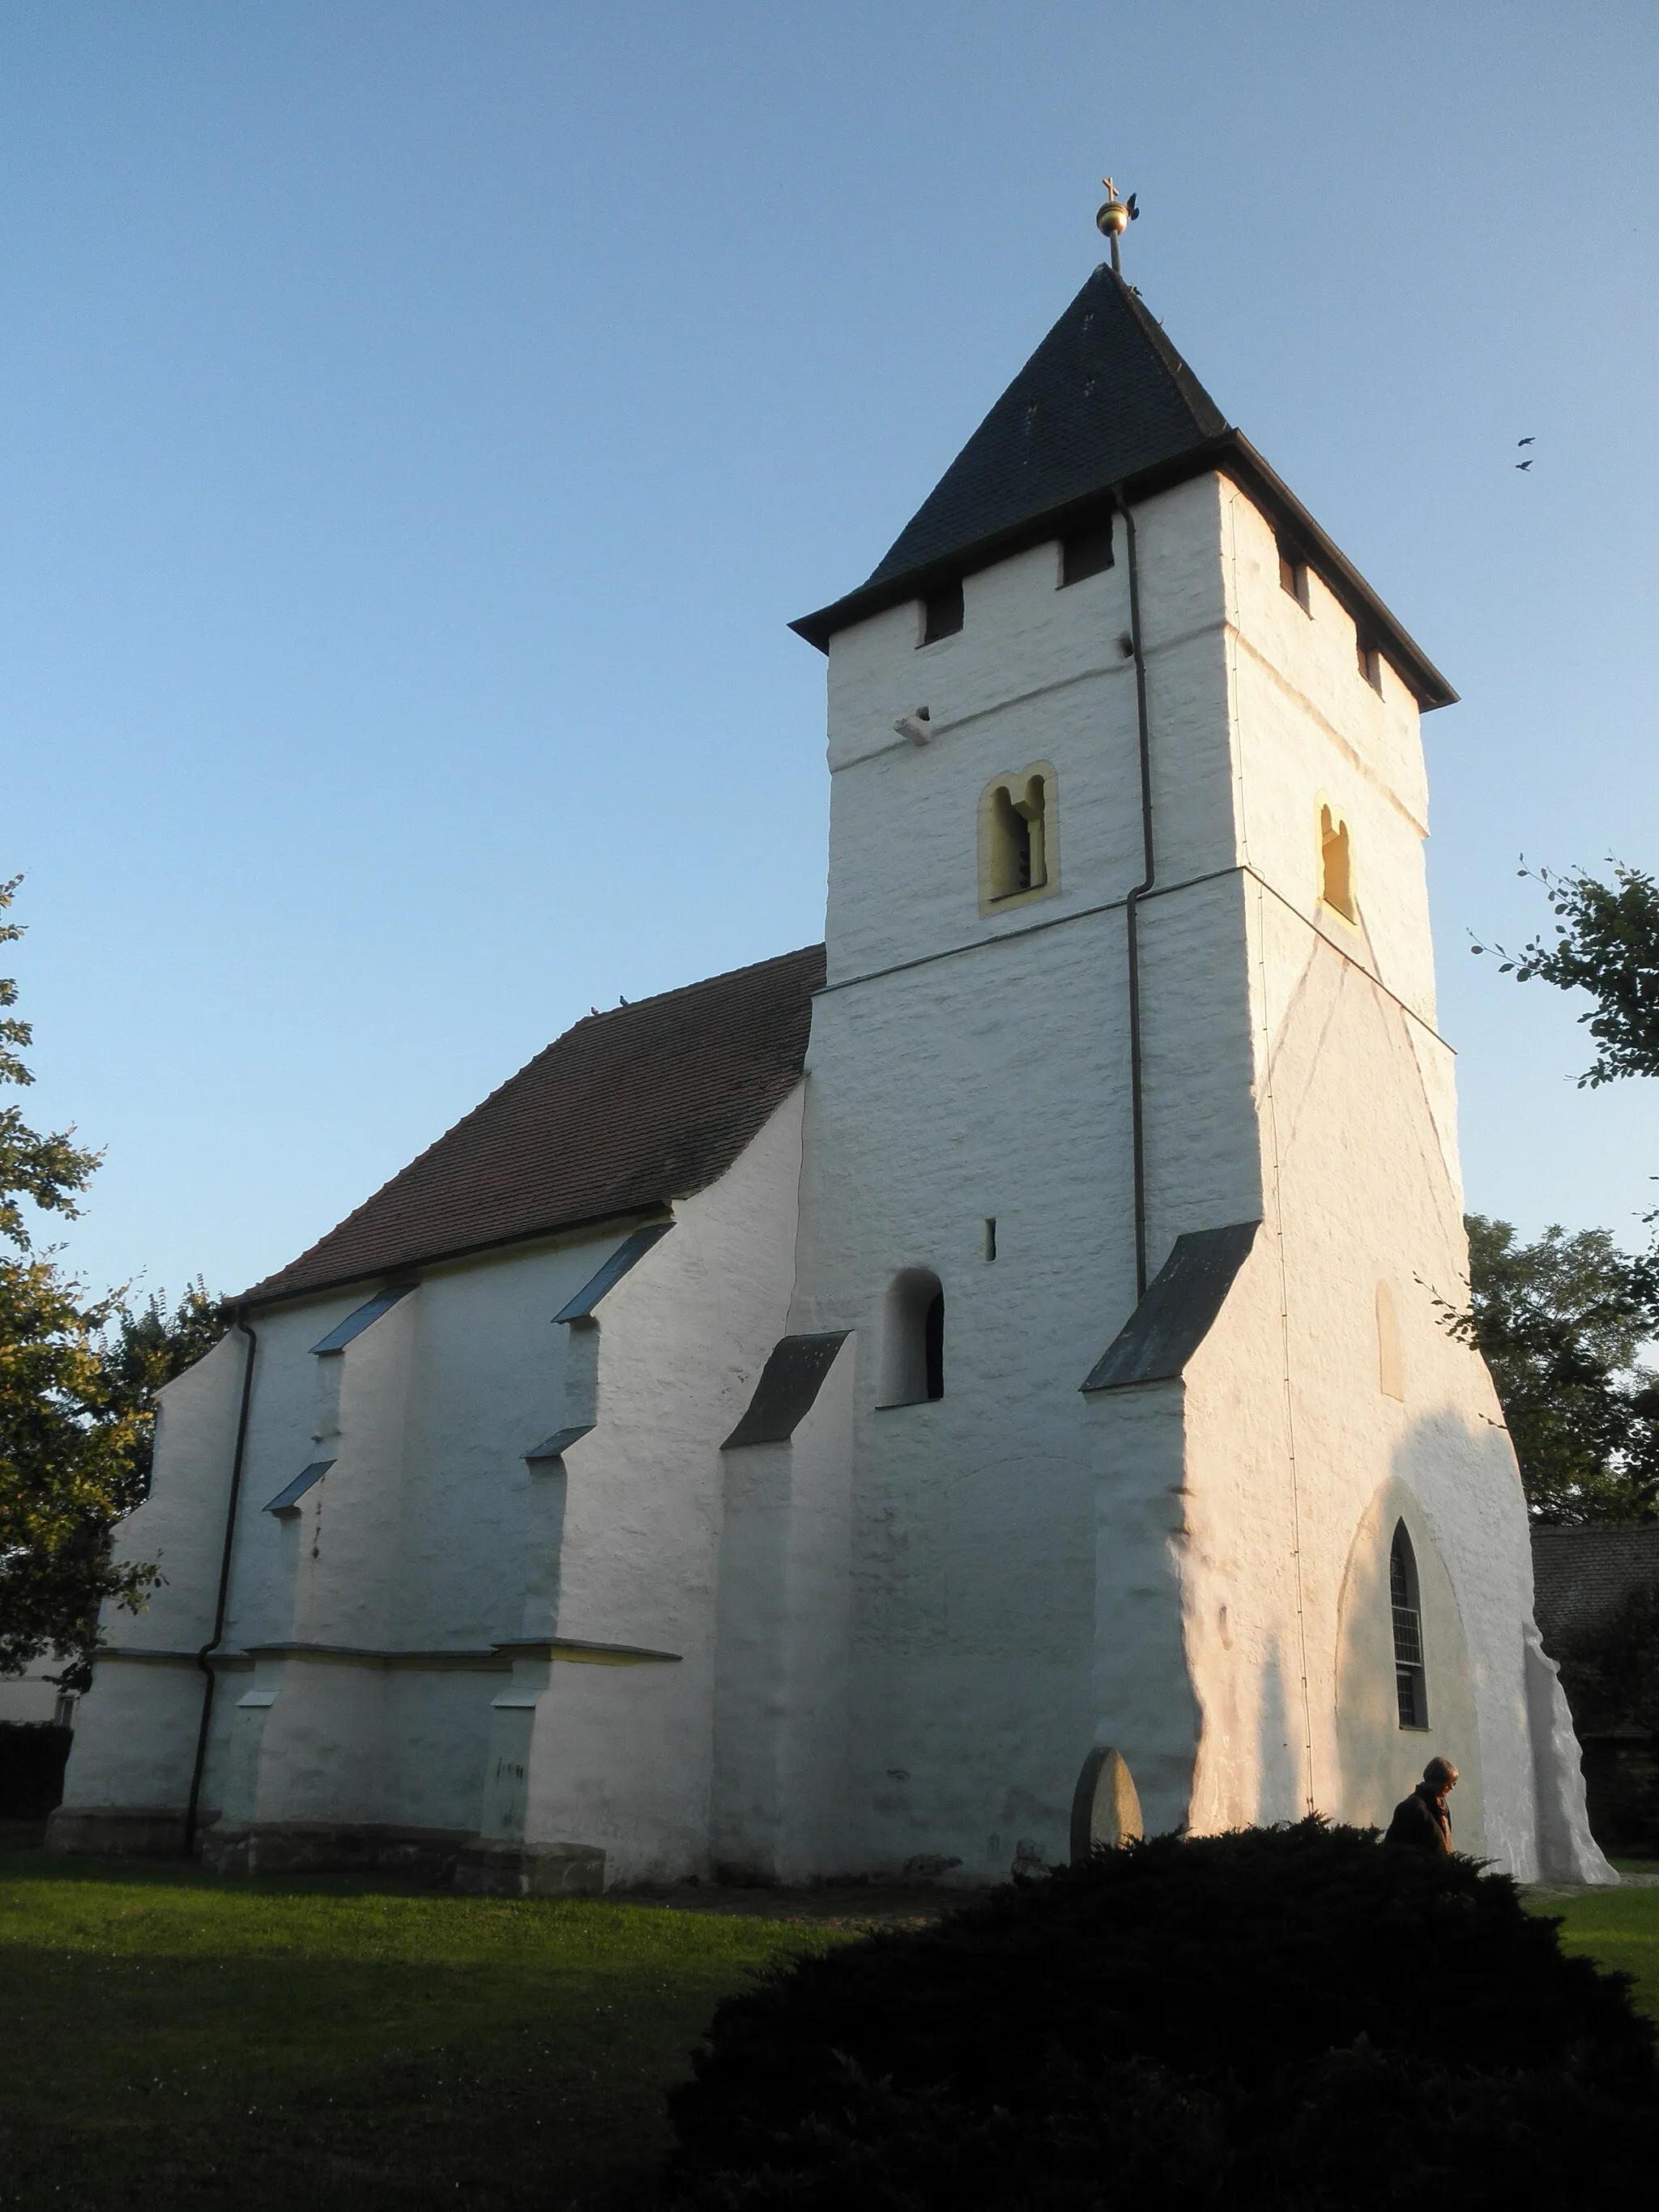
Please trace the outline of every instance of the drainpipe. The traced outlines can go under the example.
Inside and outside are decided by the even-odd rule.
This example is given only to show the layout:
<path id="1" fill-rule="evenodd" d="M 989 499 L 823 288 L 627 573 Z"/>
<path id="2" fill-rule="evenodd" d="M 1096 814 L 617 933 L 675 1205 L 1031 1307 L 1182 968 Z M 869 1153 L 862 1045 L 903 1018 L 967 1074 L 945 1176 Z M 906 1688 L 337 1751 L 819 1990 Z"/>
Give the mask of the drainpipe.
<path id="1" fill-rule="evenodd" d="M 198 1740 L 185 1814 L 184 1847 L 186 1856 L 193 1853 L 197 1838 L 200 1797 L 209 1742 L 216 1682 L 210 1659 L 222 1640 L 226 1620 L 234 1537 L 250 1410 L 258 1337 L 240 1308 L 233 1323 L 248 1340 L 226 1517 L 212 1637 L 197 1654 L 196 1664 L 205 1678 Z"/>
<path id="2" fill-rule="evenodd" d="M 1114 502 L 1124 522 L 1130 611 L 1130 632 L 1135 674 L 1143 860 L 1143 878 L 1130 890 L 1126 906 L 1136 1285 L 1137 1299 L 1144 1297 L 1148 1283 L 1146 1192 L 1141 1008 L 1139 981 L 1139 902 L 1154 888 L 1155 860 L 1146 676 L 1142 640 L 1136 533 L 1133 514 L 1120 485 L 1114 489 Z"/>

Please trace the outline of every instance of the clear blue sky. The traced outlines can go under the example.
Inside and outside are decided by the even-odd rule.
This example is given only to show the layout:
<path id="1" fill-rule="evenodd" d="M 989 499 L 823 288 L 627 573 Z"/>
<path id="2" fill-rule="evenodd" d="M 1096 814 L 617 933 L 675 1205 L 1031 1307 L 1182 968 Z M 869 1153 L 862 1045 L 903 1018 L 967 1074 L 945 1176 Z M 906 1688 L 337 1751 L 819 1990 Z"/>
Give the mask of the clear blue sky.
<path id="1" fill-rule="evenodd" d="M 1585 1054 L 1567 1001 L 1468 957 L 1469 929 L 1522 939 L 1542 913 L 1516 860 L 1659 862 L 1655 728 L 1659 9 L 1644 4 L 1141 5 L 896 0 L 580 7 L 507 0 L 3 0 L 0 21 L 0 872 L 23 872 L 22 1011 L 36 1023 L 34 1119 L 73 1121 L 107 1159 L 67 1250 L 88 1282 L 236 1289 L 302 1249 L 577 1015 L 814 939 L 823 923 L 822 662 L 784 624 L 862 578 L 1099 256 L 1091 222 L 1104 167 L 1141 196 L 1130 272 L 1203 380 L 1378 587 L 1465 696 L 1428 723 L 1443 1028 L 1459 1047 L 1469 1200 L 1525 1225 L 1604 1224 L 1634 1242 L 1659 1162 L 1650 1091 L 1576 1091 Z"/>

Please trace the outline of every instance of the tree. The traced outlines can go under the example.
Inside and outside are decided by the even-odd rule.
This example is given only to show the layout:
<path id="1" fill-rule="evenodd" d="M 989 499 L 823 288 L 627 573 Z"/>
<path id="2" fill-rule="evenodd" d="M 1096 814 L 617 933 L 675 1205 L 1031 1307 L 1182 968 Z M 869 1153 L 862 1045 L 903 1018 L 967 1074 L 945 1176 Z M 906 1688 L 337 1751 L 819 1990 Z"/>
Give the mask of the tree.
<path id="1" fill-rule="evenodd" d="M 139 1496 L 148 1495 L 153 1460 L 155 1397 L 160 1389 L 204 1357 L 226 1332 L 219 1304 L 199 1277 L 185 1291 L 170 1314 L 165 1291 L 154 1292 L 137 1311 L 118 1293 L 112 1329 L 106 1334 L 102 1357 L 110 1407 L 136 1414 L 139 1425 L 134 1449 L 134 1476 Z"/>
<path id="2" fill-rule="evenodd" d="M 1521 870 L 1540 883 L 1557 919 L 1554 940 L 1534 939 L 1518 957 L 1476 942 L 1474 952 L 1498 951 L 1502 973 L 1513 973 L 1519 982 L 1542 980 L 1563 990 L 1585 989 L 1595 1002 L 1578 1017 L 1599 1045 L 1596 1060 L 1578 1080 L 1581 1087 L 1598 1087 L 1626 1075 L 1659 1075 L 1659 886 L 1651 876 L 1613 860 L 1610 884 L 1582 871 Z"/>
<path id="3" fill-rule="evenodd" d="M 1466 1218 L 1470 1249 L 1470 1303 L 1465 1312 L 1443 1305 L 1449 1329 L 1480 1352 L 1491 1370 L 1518 1460 L 1532 1516 L 1544 1524 L 1643 1519 L 1659 1514 L 1659 1374 L 1641 1363 L 1641 1348 L 1651 1334 L 1658 1287 L 1652 1259 L 1626 1255 L 1606 1231 L 1567 1231 L 1552 1225 L 1536 1243 L 1523 1245 L 1507 1223 L 1474 1214 Z"/>
<path id="4" fill-rule="evenodd" d="M 118 1322 L 116 1299 L 83 1304 L 82 1286 L 63 1274 L 49 1253 L 36 1253 L 26 1207 L 72 1219 L 100 1157 L 74 1144 L 72 1131 L 39 1133 L 14 1103 L 0 1110 L 0 1674 L 17 1673 L 34 1658 L 53 1649 L 69 1658 L 70 1686 L 85 1680 L 100 1604 L 109 1598 L 136 1611 L 159 1576 L 151 1564 L 113 1562 L 109 1539 L 115 1522 L 141 1496 L 143 1414 L 112 1389 L 104 1333 Z M 33 1079 L 20 1053 L 32 1042 L 31 1026 L 9 1012 L 17 999 L 15 980 L 0 980 L 0 1083 L 26 1088 Z M 0 918 L 0 944 L 14 943 L 22 933 L 17 923 Z M 0 885 L 0 916 L 10 908 L 18 878 Z"/>

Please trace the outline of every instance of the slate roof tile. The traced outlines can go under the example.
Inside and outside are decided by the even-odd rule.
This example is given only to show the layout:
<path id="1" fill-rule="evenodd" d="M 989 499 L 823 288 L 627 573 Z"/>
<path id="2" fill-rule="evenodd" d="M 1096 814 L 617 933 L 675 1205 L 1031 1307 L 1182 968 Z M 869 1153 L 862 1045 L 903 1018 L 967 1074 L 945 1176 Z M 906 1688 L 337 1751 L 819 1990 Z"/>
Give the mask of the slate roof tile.
<path id="1" fill-rule="evenodd" d="M 1224 417 L 1132 289 L 1103 265 L 1097 268 L 868 579 L 873 585 L 910 575 L 1032 519 L 1053 513 L 1125 479 L 1206 447 L 1228 428 Z"/>
<path id="2" fill-rule="evenodd" d="M 1659 1587 L 1659 1522 L 1534 1528 L 1531 1539 L 1534 1579 L 1534 1616 L 1547 1649 L 1556 1656 L 1582 1632 L 1595 1629 L 1637 1589 Z"/>
<path id="3" fill-rule="evenodd" d="M 1213 470 L 1235 480 L 1299 557 L 1310 562 L 1365 638 L 1383 651 L 1425 708 L 1450 703 L 1457 696 L 1362 576 L 1238 429 L 1231 425 L 1133 287 L 1103 264 L 1095 270 L 864 584 L 791 626 L 822 650 L 836 632 L 1093 519 L 1119 489 L 1130 505 L 1185 478 Z"/>
<path id="4" fill-rule="evenodd" d="M 232 1302 L 263 1302 L 373 1277 L 446 1257 L 650 1209 L 705 1188 L 726 1170 L 802 1077 L 813 993 L 824 981 L 824 948 L 816 945 L 578 1022 L 306 1253 Z"/>

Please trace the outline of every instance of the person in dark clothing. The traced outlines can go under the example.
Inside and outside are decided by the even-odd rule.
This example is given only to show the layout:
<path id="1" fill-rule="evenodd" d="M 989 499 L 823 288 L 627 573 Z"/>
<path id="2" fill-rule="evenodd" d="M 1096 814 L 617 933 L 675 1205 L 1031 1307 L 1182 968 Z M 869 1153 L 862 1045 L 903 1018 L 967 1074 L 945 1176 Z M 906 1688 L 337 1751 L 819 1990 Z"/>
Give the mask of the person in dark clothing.
<path id="1" fill-rule="evenodd" d="M 1453 1847 L 1447 1797 L 1458 1779 L 1457 1770 L 1446 1759 L 1437 1756 L 1427 1764 L 1421 1782 L 1395 1808 L 1384 1839 L 1386 1843 L 1449 1854 Z"/>

